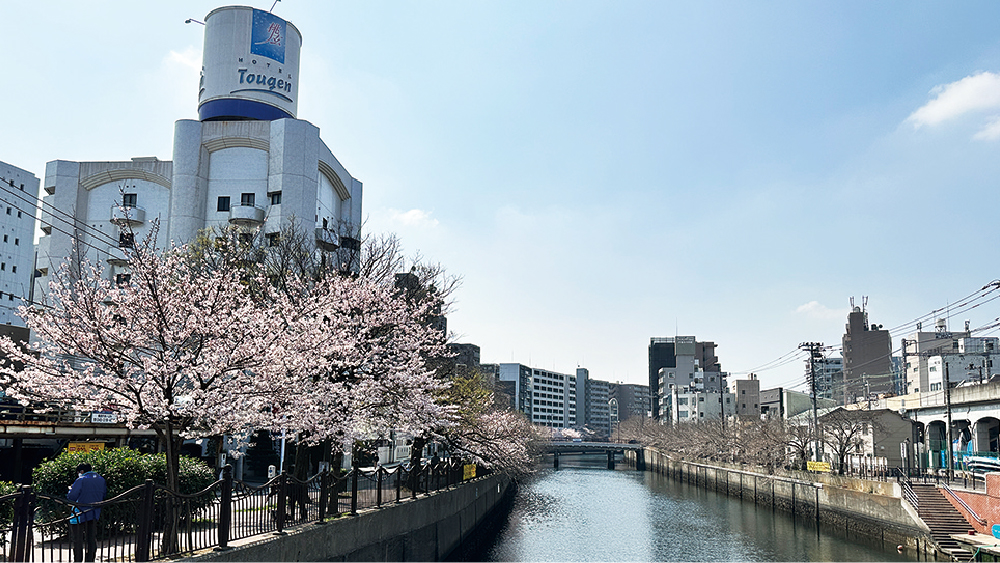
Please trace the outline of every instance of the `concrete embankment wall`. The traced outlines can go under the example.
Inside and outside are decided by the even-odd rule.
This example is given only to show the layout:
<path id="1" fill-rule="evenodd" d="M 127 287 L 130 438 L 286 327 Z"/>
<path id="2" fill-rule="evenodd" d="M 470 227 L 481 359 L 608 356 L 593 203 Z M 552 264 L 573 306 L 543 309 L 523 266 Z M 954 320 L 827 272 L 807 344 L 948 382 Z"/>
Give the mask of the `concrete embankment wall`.
<path id="1" fill-rule="evenodd" d="M 288 531 L 286 535 L 270 535 L 254 542 L 224 551 L 214 551 L 195 555 L 184 560 L 201 562 L 258 561 L 443 561 L 459 549 L 465 549 L 483 525 L 507 509 L 516 487 L 507 475 L 500 474 L 469 481 L 451 490 L 437 492 L 425 497 L 387 505 L 380 509 L 361 512 L 358 516 L 344 516 L 321 525 L 310 524 Z"/>
<path id="2" fill-rule="evenodd" d="M 638 468 L 666 475 L 671 478 L 739 498 L 744 501 L 775 508 L 789 513 L 797 519 L 813 521 L 826 527 L 842 530 L 847 534 L 860 535 L 892 545 L 900 545 L 923 552 L 930 552 L 935 548 L 930 540 L 930 530 L 919 518 L 911 506 L 901 498 L 899 485 L 894 482 L 871 481 L 826 474 L 803 474 L 806 479 L 785 475 L 769 475 L 723 464 L 708 464 L 674 459 L 656 450 L 646 448 L 639 452 L 626 452 L 625 461 Z"/>

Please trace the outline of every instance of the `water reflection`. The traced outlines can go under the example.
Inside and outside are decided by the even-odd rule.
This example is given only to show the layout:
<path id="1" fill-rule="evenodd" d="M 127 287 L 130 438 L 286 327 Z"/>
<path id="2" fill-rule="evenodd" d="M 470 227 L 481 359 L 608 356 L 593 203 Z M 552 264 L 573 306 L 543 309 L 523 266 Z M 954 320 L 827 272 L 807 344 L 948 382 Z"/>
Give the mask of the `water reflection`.
<path id="1" fill-rule="evenodd" d="M 911 561 L 915 554 L 898 554 L 894 547 L 857 543 L 809 522 L 792 520 L 785 514 L 671 480 L 661 475 L 624 469 L 610 471 L 605 468 L 606 459 L 594 461 L 562 456 L 559 470 L 542 469 L 536 477 L 522 486 L 508 521 L 494 544 L 482 556 L 485 561 Z"/>

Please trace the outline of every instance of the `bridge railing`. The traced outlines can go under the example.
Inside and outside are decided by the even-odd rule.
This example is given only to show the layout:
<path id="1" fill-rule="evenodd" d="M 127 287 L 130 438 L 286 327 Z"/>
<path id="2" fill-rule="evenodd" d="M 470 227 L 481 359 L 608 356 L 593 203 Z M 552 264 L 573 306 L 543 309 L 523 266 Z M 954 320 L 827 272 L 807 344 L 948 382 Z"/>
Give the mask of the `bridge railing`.
<path id="1" fill-rule="evenodd" d="M 270 533 L 283 533 L 288 526 L 312 522 L 322 523 L 345 514 L 356 515 L 359 511 L 378 508 L 460 485 L 464 480 L 489 474 L 484 468 L 447 460 L 435 464 L 426 464 L 412 471 L 401 465 L 393 467 L 356 468 L 346 473 L 327 471 L 301 481 L 283 472 L 262 485 L 254 485 L 233 479 L 231 467 L 226 466 L 220 479 L 202 491 L 191 495 L 173 493 L 151 481 L 95 505 L 83 506 L 64 499 L 36 493 L 27 485 L 12 494 L 0 496 L 0 561 L 74 561 L 73 545 L 83 526 L 73 522 L 74 510 L 101 509 L 97 530 L 97 560 L 146 561 L 171 558 L 209 548 L 228 549 L 230 541 Z"/>
<path id="2" fill-rule="evenodd" d="M 0 399 L 0 423 L 7 422 L 14 422 L 18 423 L 27 422 L 74 423 L 90 421 L 90 412 L 82 412 L 63 408 L 56 405 L 47 405 L 43 403 L 34 403 L 29 406 L 24 406 L 11 399 Z"/>

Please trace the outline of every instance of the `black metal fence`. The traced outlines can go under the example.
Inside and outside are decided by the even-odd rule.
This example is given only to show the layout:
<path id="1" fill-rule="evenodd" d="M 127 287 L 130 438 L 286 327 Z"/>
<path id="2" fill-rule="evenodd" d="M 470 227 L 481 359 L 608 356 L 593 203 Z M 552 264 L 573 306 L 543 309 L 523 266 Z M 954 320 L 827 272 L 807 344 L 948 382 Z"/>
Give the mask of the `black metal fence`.
<path id="1" fill-rule="evenodd" d="M 283 473 L 259 486 L 232 479 L 231 466 L 225 468 L 220 479 L 202 491 L 189 495 L 173 493 L 151 481 L 92 506 L 102 508 L 97 528 L 97 556 L 99 560 L 146 561 L 166 558 L 210 548 L 227 549 L 231 541 L 267 533 L 283 533 L 286 527 L 306 523 L 321 523 L 344 514 L 352 514 L 459 485 L 464 479 L 487 474 L 482 468 L 447 460 L 434 465 L 426 464 L 413 473 L 401 465 L 390 468 L 355 469 L 341 476 L 329 470 L 302 481 Z M 36 493 L 27 484 L 17 492 L 0 497 L 0 553 L 3 561 L 73 561 L 73 540 L 82 526 L 70 524 L 74 509 L 82 506 L 65 499 Z"/>

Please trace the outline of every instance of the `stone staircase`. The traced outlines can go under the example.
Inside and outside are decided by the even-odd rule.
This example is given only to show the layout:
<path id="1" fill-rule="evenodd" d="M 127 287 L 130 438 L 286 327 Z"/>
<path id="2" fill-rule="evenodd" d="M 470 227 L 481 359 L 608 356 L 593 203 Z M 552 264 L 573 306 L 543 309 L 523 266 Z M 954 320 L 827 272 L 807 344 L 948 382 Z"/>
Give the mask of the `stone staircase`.
<path id="1" fill-rule="evenodd" d="M 941 552 L 954 560 L 971 561 L 972 553 L 962 548 L 960 543 L 950 537 L 953 534 L 964 534 L 973 529 L 962 514 L 955 508 L 945 496 L 945 493 L 934 485 L 913 483 L 912 488 L 918 500 L 918 516 L 927 524 L 931 531 L 931 537 Z"/>

